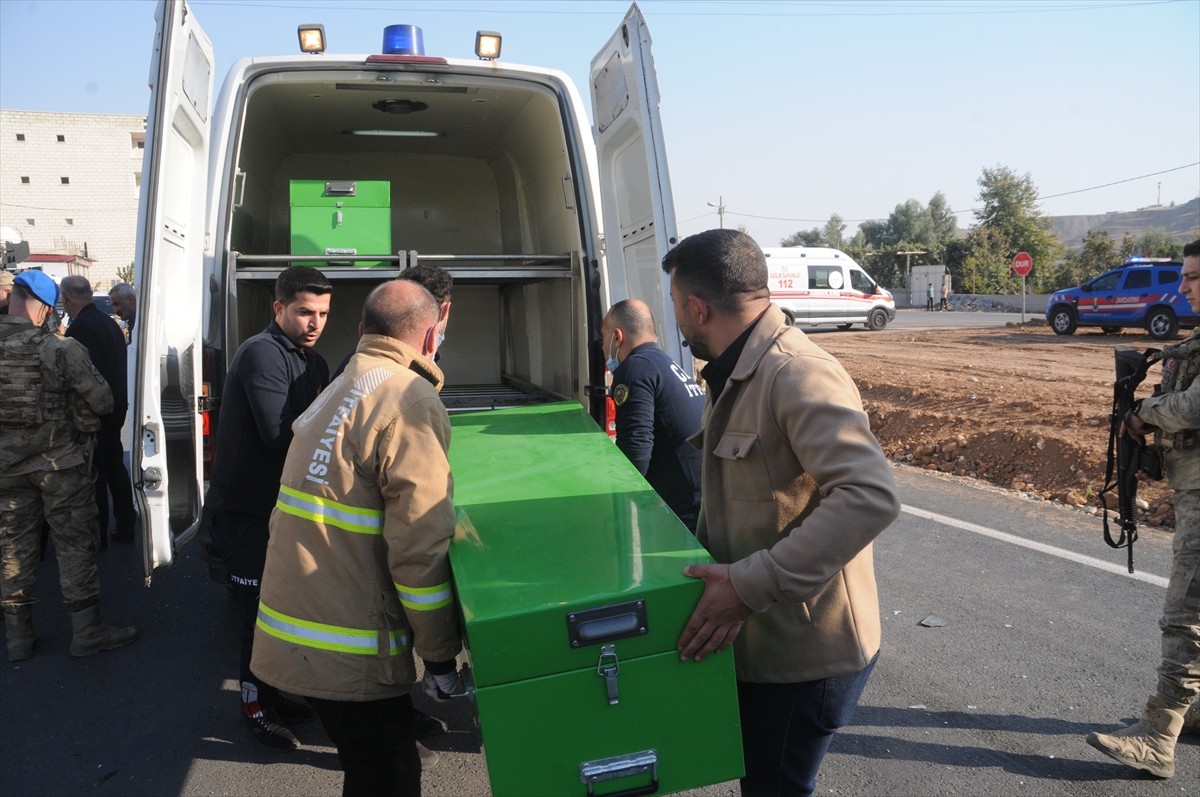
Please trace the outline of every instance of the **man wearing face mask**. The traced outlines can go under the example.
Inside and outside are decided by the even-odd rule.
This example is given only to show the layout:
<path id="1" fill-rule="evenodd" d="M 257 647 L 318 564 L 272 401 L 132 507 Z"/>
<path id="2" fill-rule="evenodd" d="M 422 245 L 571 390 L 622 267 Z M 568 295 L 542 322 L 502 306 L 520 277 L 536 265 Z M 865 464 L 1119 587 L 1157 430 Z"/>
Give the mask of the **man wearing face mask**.
<path id="1" fill-rule="evenodd" d="M 661 497 L 691 531 L 695 532 L 700 505 L 701 454 L 687 439 L 699 431 L 705 400 L 704 392 L 686 372 L 658 347 L 654 321 L 649 306 L 640 300 L 629 299 L 613 304 L 604 319 L 600 330 L 606 347 L 607 364 L 613 379 L 612 397 L 616 406 L 616 443 Z"/>
<path id="2" fill-rule="evenodd" d="M 447 697 L 464 694 L 454 661 L 461 648 L 457 601 L 451 580 L 449 546 L 456 524 L 448 453 L 450 421 L 438 394 L 444 379 L 433 361 L 438 341 L 438 305 L 428 291 L 411 280 L 391 280 L 374 289 L 364 304 L 360 341 L 345 370 L 296 421 L 272 516 L 252 663 L 254 673 L 280 689 L 306 696 L 335 744 L 345 775 L 342 795 L 420 795 L 420 770 L 411 689 L 416 680 L 414 650 L 425 662 L 427 689 Z"/>
<path id="3" fill-rule="evenodd" d="M 446 270 L 438 266 L 419 265 L 405 270 L 397 279 L 412 281 L 427 289 L 438 304 L 438 342 L 439 350 L 445 339 L 451 305 L 452 275 Z M 341 374 L 355 352 L 351 352 L 342 361 L 333 374 L 334 379 Z M 440 360 L 441 355 L 439 351 L 434 354 L 435 361 Z"/>

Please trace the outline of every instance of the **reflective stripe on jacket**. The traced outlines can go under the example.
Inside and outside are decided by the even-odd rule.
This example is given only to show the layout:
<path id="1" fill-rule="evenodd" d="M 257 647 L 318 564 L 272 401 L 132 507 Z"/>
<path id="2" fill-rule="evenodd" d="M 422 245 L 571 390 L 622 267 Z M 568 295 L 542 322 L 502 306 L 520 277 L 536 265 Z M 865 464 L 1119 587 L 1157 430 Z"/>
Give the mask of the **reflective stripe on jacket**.
<path id="1" fill-rule="evenodd" d="M 450 423 L 437 393 L 442 379 L 439 369 L 403 343 L 385 336 L 365 335 L 345 370 L 296 421 L 272 518 L 251 667 L 260 678 L 288 692 L 336 700 L 376 700 L 407 693 L 416 677 L 412 653 L 437 662 L 453 659 L 461 649 L 457 609 L 447 553 L 455 522 L 448 458 Z"/>

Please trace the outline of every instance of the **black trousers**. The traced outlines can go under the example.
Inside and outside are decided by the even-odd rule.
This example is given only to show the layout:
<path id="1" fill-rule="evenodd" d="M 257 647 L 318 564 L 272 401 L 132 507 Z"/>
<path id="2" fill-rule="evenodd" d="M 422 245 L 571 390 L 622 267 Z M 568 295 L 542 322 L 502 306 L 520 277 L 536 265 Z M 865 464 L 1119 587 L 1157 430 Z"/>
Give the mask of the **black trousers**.
<path id="1" fill-rule="evenodd" d="M 878 653 L 865 668 L 859 672 L 808 682 L 788 684 L 760 684 L 737 681 L 741 719 L 746 776 L 740 781 L 742 797 L 807 797 L 814 793 L 819 768 L 837 729 L 848 724 L 878 658 Z"/>
<path id="2" fill-rule="evenodd" d="M 133 535 L 135 527 L 135 514 L 130 476 L 123 459 L 123 448 L 119 428 L 98 431 L 94 456 L 98 475 L 95 487 L 95 500 L 99 514 L 100 534 L 102 539 L 108 535 L 109 496 L 111 492 L 113 513 L 116 520 L 116 532 L 121 535 Z"/>
<path id="3" fill-rule="evenodd" d="M 223 561 L 228 571 L 229 585 L 238 609 L 239 655 L 239 680 L 257 686 L 260 703 L 271 705 L 279 691 L 255 676 L 250 669 L 253 642 L 259 603 L 260 587 L 269 536 L 269 523 L 267 519 L 225 512 L 213 513 L 210 530 L 211 540 L 219 558 Z"/>
<path id="4" fill-rule="evenodd" d="M 306 697 L 337 749 L 339 760 L 344 771 L 342 797 L 375 797 L 382 794 L 391 797 L 419 797 L 421 792 L 421 767 L 413 733 L 413 704 L 409 695 L 364 702 L 339 701 Z"/>

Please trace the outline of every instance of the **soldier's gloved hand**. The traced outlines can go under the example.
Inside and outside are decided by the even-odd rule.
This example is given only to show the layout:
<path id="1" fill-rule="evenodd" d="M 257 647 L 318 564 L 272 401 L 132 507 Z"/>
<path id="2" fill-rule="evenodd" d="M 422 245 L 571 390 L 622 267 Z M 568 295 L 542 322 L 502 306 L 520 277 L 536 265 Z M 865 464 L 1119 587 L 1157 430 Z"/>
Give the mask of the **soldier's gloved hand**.
<path id="1" fill-rule="evenodd" d="M 467 696 L 467 691 L 459 672 L 455 670 L 442 674 L 434 674 L 427 668 L 424 675 L 422 685 L 425 692 L 430 698 L 437 702 L 445 702 L 452 699 L 461 698 Z"/>

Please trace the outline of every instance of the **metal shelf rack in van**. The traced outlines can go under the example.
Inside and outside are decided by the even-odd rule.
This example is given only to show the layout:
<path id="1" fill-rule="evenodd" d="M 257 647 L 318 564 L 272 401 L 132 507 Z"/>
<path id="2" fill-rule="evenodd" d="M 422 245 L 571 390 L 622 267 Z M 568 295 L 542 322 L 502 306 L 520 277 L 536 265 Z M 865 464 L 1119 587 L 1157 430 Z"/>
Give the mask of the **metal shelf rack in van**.
<path id="1" fill-rule="evenodd" d="M 575 261 L 570 253 L 554 254 L 421 254 L 413 249 L 393 255 L 257 255 L 244 254 L 235 251 L 230 253 L 232 269 L 237 278 L 254 280 L 273 279 L 284 268 L 290 265 L 321 264 L 320 269 L 330 279 L 382 281 L 399 277 L 403 271 L 421 264 L 439 266 L 449 271 L 455 280 L 496 283 L 547 279 L 568 278 L 573 275 Z M 356 267 L 356 262 L 385 262 L 386 266 Z"/>

